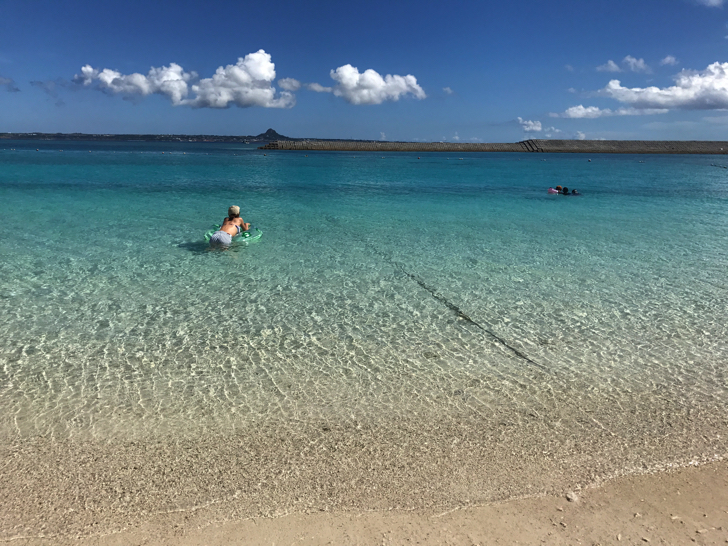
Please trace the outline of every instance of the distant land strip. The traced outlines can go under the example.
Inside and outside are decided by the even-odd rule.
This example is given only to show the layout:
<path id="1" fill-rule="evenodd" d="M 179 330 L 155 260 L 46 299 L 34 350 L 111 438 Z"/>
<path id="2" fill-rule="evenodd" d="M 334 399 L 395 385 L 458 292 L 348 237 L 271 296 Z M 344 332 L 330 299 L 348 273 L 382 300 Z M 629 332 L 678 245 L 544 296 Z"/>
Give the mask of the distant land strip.
<path id="1" fill-rule="evenodd" d="M 608 153 L 631 154 L 728 154 L 728 141 L 639 141 L 617 140 L 566 140 L 533 139 L 514 143 L 454 143 L 434 142 L 430 143 L 410 142 L 323 140 L 298 140 L 272 141 L 259 149 L 270 150 L 386 152 L 524 152 L 547 153 Z"/>
<path id="2" fill-rule="evenodd" d="M 402 142 L 362 140 L 331 140 L 289 137 L 278 134 L 274 129 L 269 129 L 264 133 L 253 135 L 205 135 L 153 134 L 95 134 L 73 133 L 0 133 L 0 140 L 78 141 L 123 142 L 161 142 L 194 143 L 266 144 L 259 148 L 265 150 L 336 151 L 363 152 L 506 152 L 567 153 L 668 154 L 728 154 L 728 141 L 591 140 L 569 140 L 531 139 L 513 143 Z"/>
<path id="3" fill-rule="evenodd" d="M 265 133 L 244 136 L 226 135 L 206 135 L 202 134 L 192 135 L 166 134 L 96 134 L 74 133 L 0 133 L 0 140 L 29 140 L 52 141 L 86 141 L 109 142 L 171 142 L 240 143 L 245 144 L 287 140 L 291 138 L 278 134 L 274 129 L 269 129 Z"/>

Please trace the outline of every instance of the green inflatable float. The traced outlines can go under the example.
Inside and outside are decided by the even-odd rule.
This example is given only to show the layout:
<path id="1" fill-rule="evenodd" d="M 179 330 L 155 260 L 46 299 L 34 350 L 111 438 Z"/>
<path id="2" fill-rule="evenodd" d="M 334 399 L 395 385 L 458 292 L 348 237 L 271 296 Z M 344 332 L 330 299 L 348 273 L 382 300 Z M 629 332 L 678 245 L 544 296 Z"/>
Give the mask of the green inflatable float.
<path id="1" fill-rule="evenodd" d="M 249 230 L 241 232 L 240 234 L 233 237 L 233 242 L 239 241 L 248 242 L 254 241 L 259 239 L 262 235 L 262 231 L 256 227 L 251 225 Z M 206 242 L 208 242 L 213 234 L 220 229 L 221 225 L 215 225 L 213 228 L 205 232 L 204 237 Z"/>

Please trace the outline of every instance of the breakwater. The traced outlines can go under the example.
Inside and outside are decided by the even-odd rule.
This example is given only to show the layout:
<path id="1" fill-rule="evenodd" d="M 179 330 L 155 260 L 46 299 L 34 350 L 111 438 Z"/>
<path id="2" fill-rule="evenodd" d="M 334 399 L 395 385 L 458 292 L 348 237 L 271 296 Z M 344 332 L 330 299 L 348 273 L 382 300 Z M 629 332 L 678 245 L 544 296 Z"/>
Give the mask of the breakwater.
<path id="1" fill-rule="evenodd" d="M 589 153 L 652 154 L 728 154 L 728 141 L 638 141 L 616 140 L 566 140 L 531 139 L 515 143 L 455 143 L 433 142 L 429 143 L 407 142 L 355 141 L 319 140 L 285 141 L 272 141 L 259 149 L 272 150 L 325 151 L 398 152 L 522 152 L 545 153 Z"/>

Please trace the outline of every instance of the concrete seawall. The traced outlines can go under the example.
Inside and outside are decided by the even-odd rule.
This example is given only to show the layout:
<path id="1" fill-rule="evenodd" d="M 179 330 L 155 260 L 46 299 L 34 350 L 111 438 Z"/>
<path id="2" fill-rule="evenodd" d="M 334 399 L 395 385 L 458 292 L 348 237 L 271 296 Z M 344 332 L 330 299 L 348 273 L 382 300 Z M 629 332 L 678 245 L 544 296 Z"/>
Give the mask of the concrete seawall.
<path id="1" fill-rule="evenodd" d="M 266 150 L 333 151 L 380 152 L 522 152 L 545 153 L 609 153 L 632 154 L 728 154 L 728 141 L 653 141 L 595 140 L 560 140 L 532 139 L 515 143 L 447 143 L 435 142 L 431 143 L 364 141 L 273 141 L 260 148 Z"/>

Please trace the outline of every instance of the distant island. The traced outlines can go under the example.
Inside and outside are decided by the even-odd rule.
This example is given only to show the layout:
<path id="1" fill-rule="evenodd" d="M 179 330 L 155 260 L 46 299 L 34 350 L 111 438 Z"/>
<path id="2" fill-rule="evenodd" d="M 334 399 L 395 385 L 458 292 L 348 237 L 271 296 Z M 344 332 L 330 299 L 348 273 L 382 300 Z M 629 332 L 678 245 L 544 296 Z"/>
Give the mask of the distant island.
<path id="1" fill-rule="evenodd" d="M 609 153 L 632 154 L 728 154 L 728 141 L 589 140 L 531 139 L 513 143 L 406 142 L 345 139 L 337 140 L 287 137 L 279 134 L 272 128 L 255 136 L 146 134 L 94 134 L 72 133 L 0 133 L 0 140 L 90 141 L 100 141 L 187 142 L 265 144 L 258 148 L 266 150 L 390 152 L 524 152 L 547 153 Z"/>

